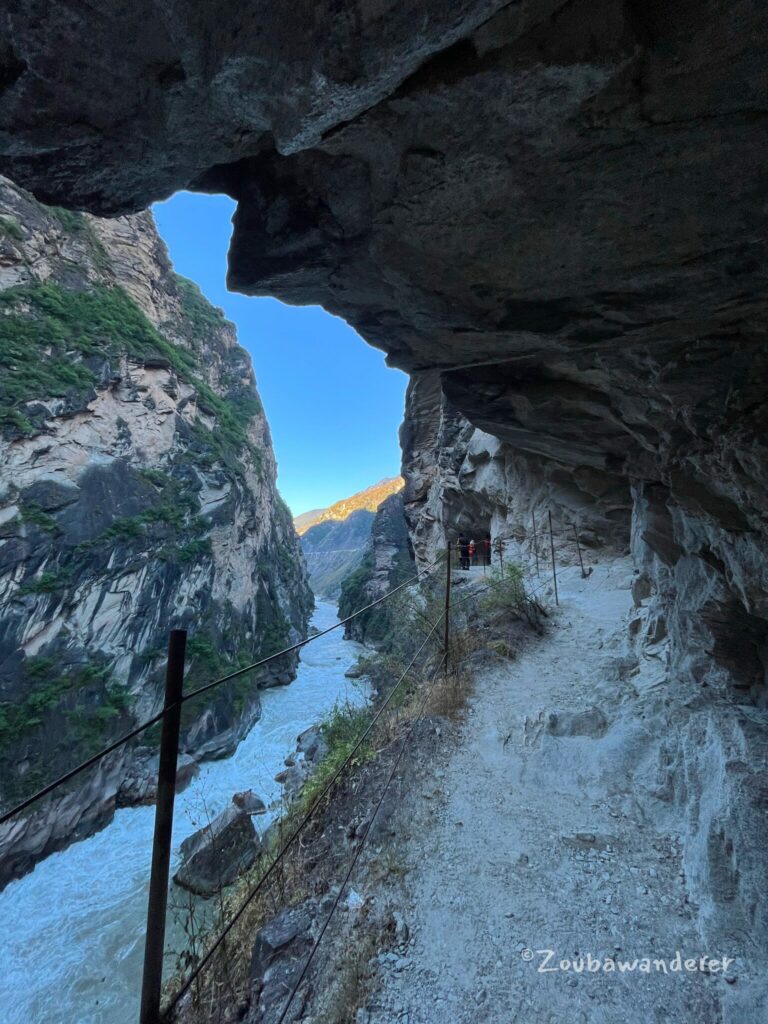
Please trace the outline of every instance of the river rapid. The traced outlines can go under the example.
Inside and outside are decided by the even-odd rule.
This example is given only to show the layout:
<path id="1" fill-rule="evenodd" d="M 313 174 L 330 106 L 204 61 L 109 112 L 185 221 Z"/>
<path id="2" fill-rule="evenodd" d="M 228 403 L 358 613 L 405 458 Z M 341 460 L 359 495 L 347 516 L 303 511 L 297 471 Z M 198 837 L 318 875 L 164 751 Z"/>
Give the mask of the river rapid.
<path id="1" fill-rule="evenodd" d="M 112 824 L 97 834 L 47 858 L 27 876 L 8 885 L 0 895 L 0 1020 L 5 1024 L 133 1024 L 137 1022 L 154 807 L 119 809 Z M 291 685 L 262 692 L 262 717 L 230 759 L 203 764 L 199 775 L 176 800 L 171 871 L 176 870 L 179 843 L 228 805 L 234 792 L 251 787 L 269 803 L 279 798 L 281 788 L 273 778 L 294 746 L 297 734 L 322 718 L 339 702 L 363 703 L 368 695 L 363 685 L 343 677 L 362 649 L 357 644 L 343 641 L 341 628 L 311 643 L 303 650 L 296 680 Z M 335 607 L 319 601 L 312 623 L 321 630 L 337 621 Z M 254 817 L 257 830 L 262 831 L 273 816 Z"/>

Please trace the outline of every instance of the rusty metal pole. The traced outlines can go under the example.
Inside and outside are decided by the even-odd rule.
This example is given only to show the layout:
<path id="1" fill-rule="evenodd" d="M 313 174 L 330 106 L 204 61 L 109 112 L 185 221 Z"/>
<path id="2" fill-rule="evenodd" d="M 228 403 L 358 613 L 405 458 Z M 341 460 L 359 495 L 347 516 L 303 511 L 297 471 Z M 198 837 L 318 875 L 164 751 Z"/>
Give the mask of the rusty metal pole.
<path id="1" fill-rule="evenodd" d="M 582 579 L 587 578 L 582 557 L 578 535 L 578 532 L 575 525 L 572 522 L 572 526 L 574 533 L 580 565 Z"/>
<path id="2" fill-rule="evenodd" d="M 535 513 L 532 509 L 533 538 L 534 536 L 534 548 L 535 560 L 537 576 L 540 575 L 539 564 L 538 547 L 536 526 L 535 519 Z"/>
<path id="3" fill-rule="evenodd" d="M 552 523 L 551 510 L 548 510 L 549 532 L 550 536 L 552 569 L 553 574 L 554 590 L 556 605 L 559 605 L 556 572 L 555 554 Z"/>
<path id="4" fill-rule="evenodd" d="M 169 637 L 164 703 L 165 714 L 162 721 L 155 819 L 147 916 L 146 936 L 141 998 L 140 1024 L 159 1024 L 171 845 L 184 672 L 184 665 L 187 634 L 185 630 L 172 630 Z"/>
<path id="5" fill-rule="evenodd" d="M 445 671 L 447 676 L 450 668 L 449 655 L 450 630 L 449 626 L 450 608 L 451 568 L 451 542 L 448 540 L 448 549 L 446 563 L 445 613 L 444 632 L 444 640 L 443 644 L 445 659 Z"/>

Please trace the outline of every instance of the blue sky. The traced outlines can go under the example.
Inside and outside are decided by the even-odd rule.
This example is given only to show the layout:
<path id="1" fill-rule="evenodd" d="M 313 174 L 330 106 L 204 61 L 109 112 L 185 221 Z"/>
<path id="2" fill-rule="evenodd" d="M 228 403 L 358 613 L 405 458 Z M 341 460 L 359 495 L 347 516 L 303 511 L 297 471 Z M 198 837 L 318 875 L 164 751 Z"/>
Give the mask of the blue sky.
<path id="1" fill-rule="evenodd" d="M 388 476 L 399 474 L 400 456 L 397 433 L 402 417 L 407 376 L 385 366 L 383 353 L 367 345 L 344 321 L 327 313 L 320 307 L 290 307 L 270 298 L 245 297 L 225 290 L 226 258 L 235 203 L 227 197 L 178 193 L 166 202 L 155 204 L 153 211 L 177 272 L 196 281 L 210 301 L 221 307 L 237 327 L 240 344 L 252 355 L 259 390 L 269 421 L 278 463 L 279 489 L 294 514 L 330 504 Z"/>

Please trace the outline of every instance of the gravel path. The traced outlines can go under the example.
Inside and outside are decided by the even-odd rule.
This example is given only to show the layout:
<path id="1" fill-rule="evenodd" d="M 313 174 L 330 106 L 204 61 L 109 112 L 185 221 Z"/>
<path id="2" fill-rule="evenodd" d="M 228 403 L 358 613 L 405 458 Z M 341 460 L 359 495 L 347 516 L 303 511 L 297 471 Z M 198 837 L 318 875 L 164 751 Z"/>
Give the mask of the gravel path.
<path id="1" fill-rule="evenodd" d="M 571 568 L 561 578 L 561 605 L 549 637 L 531 642 L 517 660 L 485 670 L 478 679 L 459 743 L 420 781 L 406 815 L 400 856 L 408 870 L 401 892 L 392 893 L 410 933 L 394 951 L 379 954 L 379 988 L 357 1021 L 384 1024 L 399 1020 L 412 1024 L 609 1024 L 665 1022 L 707 1024 L 722 1021 L 720 1005 L 735 979 L 729 973 L 685 970 L 684 959 L 722 956 L 730 951 L 703 949 L 688 903 L 676 840 L 638 810 L 628 766 L 633 744 L 643 743 L 643 724 L 619 725 L 632 717 L 615 713 L 631 699 L 626 679 L 659 670 L 631 659 L 626 643 L 631 565 L 623 560 L 598 567 L 586 582 Z M 556 967 L 561 960 L 615 961 L 616 970 L 539 970 L 545 955 L 537 950 L 554 951 L 546 967 Z M 637 960 L 636 970 L 621 972 L 617 962 Z M 682 954 L 682 970 L 672 970 L 677 950 Z M 642 958 L 650 958 L 650 971 L 641 970 Z M 652 962 L 666 960 L 666 974 Z"/>

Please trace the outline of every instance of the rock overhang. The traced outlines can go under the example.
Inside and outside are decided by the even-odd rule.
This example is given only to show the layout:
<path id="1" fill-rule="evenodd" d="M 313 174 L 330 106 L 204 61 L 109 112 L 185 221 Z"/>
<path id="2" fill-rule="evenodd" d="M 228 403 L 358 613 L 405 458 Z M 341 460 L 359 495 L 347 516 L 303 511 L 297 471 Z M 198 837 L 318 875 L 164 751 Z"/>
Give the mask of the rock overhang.
<path id="1" fill-rule="evenodd" d="M 107 4 L 98 17 L 69 2 L 50 10 L 19 0 L 8 9 L 0 84 L 0 168 L 43 198 L 108 214 L 138 208 L 179 188 L 226 192 L 238 201 L 230 257 L 230 287 L 299 304 L 318 303 L 347 320 L 394 365 L 413 373 L 440 369 L 445 395 L 475 424 L 539 461 L 616 480 L 662 483 L 670 497 L 705 490 L 740 506 L 751 529 L 761 533 L 761 511 L 768 503 L 761 436 L 765 359 L 766 229 L 763 171 L 768 155 L 762 73 L 768 13 L 756 0 L 703 4 L 473 0 L 452 4 L 378 1 L 299 4 L 288 19 L 271 4 L 227 9 L 197 4 L 181 19 L 165 3 Z M 702 514 L 717 532 L 731 529 L 713 499 Z"/>

